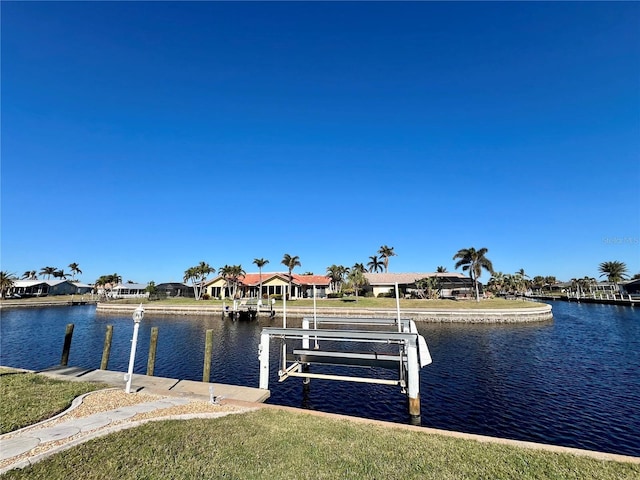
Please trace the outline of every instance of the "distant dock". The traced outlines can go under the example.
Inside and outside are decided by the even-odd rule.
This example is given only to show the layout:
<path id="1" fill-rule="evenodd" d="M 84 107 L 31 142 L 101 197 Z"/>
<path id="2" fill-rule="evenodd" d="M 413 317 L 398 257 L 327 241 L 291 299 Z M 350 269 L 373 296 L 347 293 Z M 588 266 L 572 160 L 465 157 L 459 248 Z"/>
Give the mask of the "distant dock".
<path id="1" fill-rule="evenodd" d="M 630 295 L 626 297 L 621 296 L 617 296 L 609 298 L 609 296 L 603 297 L 589 297 L 585 296 L 577 297 L 564 295 L 560 296 L 534 295 L 530 297 L 538 300 L 553 301 L 565 301 L 577 303 L 602 304 L 605 305 L 632 306 L 640 306 L 640 297 Z"/>
<path id="2" fill-rule="evenodd" d="M 9 308 L 34 308 L 57 307 L 88 305 L 96 305 L 98 300 L 84 299 L 79 299 L 77 300 L 49 301 L 44 300 L 32 301 L 23 301 L 7 300 L 0 302 L 0 309 Z"/>

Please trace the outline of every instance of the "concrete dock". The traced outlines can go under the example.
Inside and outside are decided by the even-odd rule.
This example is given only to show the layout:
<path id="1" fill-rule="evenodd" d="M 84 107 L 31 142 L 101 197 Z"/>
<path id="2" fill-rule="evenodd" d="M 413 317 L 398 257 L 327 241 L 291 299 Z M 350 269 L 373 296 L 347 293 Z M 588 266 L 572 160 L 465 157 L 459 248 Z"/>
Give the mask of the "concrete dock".
<path id="1" fill-rule="evenodd" d="M 262 403 L 270 397 L 270 390 L 234 385 L 184 380 L 138 374 L 133 374 L 131 390 L 135 392 L 145 391 L 143 392 L 181 396 L 210 398 L 210 387 L 214 387 L 214 396 L 223 397 L 228 400 L 234 400 L 255 403 Z M 70 381 L 98 382 L 117 387 L 125 388 L 124 372 L 63 366 L 53 366 L 37 373 L 53 378 Z"/>

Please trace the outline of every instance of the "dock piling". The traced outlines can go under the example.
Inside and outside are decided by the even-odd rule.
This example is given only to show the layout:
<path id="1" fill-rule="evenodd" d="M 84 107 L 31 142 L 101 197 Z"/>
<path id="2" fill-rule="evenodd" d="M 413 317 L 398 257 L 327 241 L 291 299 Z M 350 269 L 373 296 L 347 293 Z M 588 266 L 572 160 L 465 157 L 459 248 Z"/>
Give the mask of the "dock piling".
<path id="1" fill-rule="evenodd" d="M 158 338 L 159 330 L 158 332 L 158 327 L 152 327 L 151 332 L 148 361 L 147 366 L 147 371 L 146 376 L 154 376 L 154 371 Z"/>
<path id="2" fill-rule="evenodd" d="M 103 370 L 107 370 L 109 360 L 112 341 L 113 333 L 113 325 L 107 325 L 107 329 L 106 331 L 102 357 L 100 369 Z"/>
<path id="3" fill-rule="evenodd" d="M 65 337 L 64 342 L 60 365 L 64 366 L 68 365 L 69 356 L 71 344 L 74 328 L 74 324 L 67 324 L 65 333 Z"/>
<path id="4" fill-rule="evenodd" d="M 209 329 L 210 330 L 206 330 L 205 345 L 204 363 L 203 370 L 203 382 L 210 382 L 211 365 L 213 345 L 213 330 Z"/>

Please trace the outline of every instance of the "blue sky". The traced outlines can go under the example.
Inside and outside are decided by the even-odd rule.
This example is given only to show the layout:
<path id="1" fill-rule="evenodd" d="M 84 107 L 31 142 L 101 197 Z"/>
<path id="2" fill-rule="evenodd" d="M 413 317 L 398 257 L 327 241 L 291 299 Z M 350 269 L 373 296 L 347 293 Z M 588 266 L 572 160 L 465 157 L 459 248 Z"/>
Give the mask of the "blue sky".
<path id="1" fill-rule="evenodd" d="M 223 2 L 1 2 L 2 88 L 1 240 L 2 268 L 20 275 L 27 270 L 80 264 L 86 283 L 111 272 L 136 282 L 181 280 L 185 269 L 203 260 L 215 267 L 238 263 L 251 272 L 254 257 L 270 259 L 267 271 L 282 271 L 283 254 L 299 255 L 303 272 L 323 273 L 330 264 L 366 263 L 382 244 L 395 248 L 389 271 L 432 271 L 441 264 L 453 272 L 452 256 L 463 247 L 487 248 L 495 269 L 510 274 L 523 267 L 529 275 L 554 275 L 560 279 L 597 275 L 599 262 L 624 260 L 632 275 L 640 271 L 640 3 L 503 3 Z"/>

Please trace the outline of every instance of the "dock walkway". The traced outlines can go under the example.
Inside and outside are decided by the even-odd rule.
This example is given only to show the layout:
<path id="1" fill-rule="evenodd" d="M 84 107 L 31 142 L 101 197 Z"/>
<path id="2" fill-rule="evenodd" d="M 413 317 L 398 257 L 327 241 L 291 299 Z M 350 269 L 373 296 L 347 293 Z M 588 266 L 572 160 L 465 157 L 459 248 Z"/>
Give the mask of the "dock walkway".
<path id="1" fill-rule="evenodd" d="M 195 381 L 143 375 L 134 373 L 132 380 L 132 391 L 172 395 L 176 396 L 201 397 L 208 399 L 210 395 L 210 387 L 213 387 L 215 396 L 221 396 L 228 400 L 256 403 L 261 403 L 267 400 L 270 395 L 269 390 L 243 386 Z M 86 369 L 77 367 L 55 366 L 38 372 L 46 376 L 63 380 L 97 382 L 116 387 L 125 387 L 124 372 L 95 369 Z"/>

